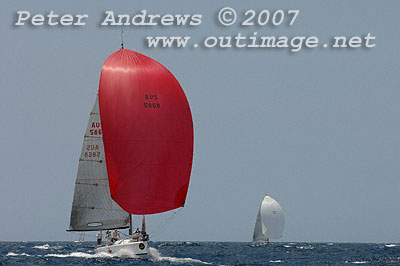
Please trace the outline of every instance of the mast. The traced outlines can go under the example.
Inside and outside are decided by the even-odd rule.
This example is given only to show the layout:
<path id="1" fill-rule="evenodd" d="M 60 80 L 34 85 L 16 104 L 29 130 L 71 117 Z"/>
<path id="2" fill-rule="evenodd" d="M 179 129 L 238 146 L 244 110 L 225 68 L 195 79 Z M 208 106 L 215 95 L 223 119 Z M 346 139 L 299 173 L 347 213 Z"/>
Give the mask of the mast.
<path id="1" fill-rule="evenodd" d="M 146 231 L 145 214 L 144 216 L 143 214 L 142 223 L 142 233 L 145 233 Z"/>
<path id="2" fill-rule="evenodd" d="M 132 230 L 132 214 L 129 214 L 129 236 L 132 236 L 133 235 Z"/>

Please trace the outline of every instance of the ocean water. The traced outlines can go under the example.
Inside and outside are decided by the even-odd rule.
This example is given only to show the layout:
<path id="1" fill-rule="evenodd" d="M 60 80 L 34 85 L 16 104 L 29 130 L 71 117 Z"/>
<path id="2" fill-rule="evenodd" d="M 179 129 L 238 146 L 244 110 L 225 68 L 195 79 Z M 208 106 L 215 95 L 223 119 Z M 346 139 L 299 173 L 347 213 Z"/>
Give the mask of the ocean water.
<path id="1" fill-rule="evenodd" d="M 400 265 L 400 244 L 348 243 L 273 243 L 267 245 L 259 245 L 249 242 L 151 242 L 151 259 L 147 260 L 137 259 L 133 256 L 115 257 L 106 254 L 100 255 L 94 255 L 94 242 L 0 242 L 0 265 L 54 265 L 58 266 L 69 265 L 233 265 L 272 265 L 276 266 L 283 265 L 354 265 L 358 264 L 375 265 Z"/>

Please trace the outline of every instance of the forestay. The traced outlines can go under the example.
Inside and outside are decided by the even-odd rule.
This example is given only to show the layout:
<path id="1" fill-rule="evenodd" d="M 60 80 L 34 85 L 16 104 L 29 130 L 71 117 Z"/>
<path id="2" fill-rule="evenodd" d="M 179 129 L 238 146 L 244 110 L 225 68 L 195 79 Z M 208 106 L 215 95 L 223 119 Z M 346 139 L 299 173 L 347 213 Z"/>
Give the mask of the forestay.
<path id="1" fill-rule="evenodd" d="M 129 227 L 129 214 L 120 208 L 111 198 L 109 188 L 109 184 L 106 167 L 99 110 L 98 97 L 97 98 L 90 114 L 88 125 L 84 138 L 79 163 L 77 176 L 75 185 L 75 189 L 70 221 L 69 231 L 88 231 L 104 229 L 125 228 Z"/>

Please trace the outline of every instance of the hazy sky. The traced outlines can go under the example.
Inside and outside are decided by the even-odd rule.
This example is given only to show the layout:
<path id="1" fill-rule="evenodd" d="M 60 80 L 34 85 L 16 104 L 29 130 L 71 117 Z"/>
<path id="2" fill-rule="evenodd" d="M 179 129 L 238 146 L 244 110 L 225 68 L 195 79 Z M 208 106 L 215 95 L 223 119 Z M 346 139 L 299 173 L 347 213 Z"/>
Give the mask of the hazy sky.
<path id="1" fill-rule="evenodd" d="M 1 59 L 0 66 L 0 145 L 1 186 L 0 191 L 2 240 L 76 240 L 77 233 L 67 233 L 79 156 L 89 114 L 97 92 L 100 70 L 106 58 L 120 47 L 120 27 L 99 27 L 105 11 L 111 10 L 118 14 L 136 14 L 142 10 L 155 14 L 203 14 L 201 25 L 193 27 L 154 26 L 142 27 L 125 27 L 125 48 L 140 52 L 162 63 L 177 77 L 187 96 L 193 115 L 195 135 L 195 149 L 192 174 L 186 205 L 177 215 L 163 214 L 148 217 L 149 231 L 168 220 L 167 226 L 152 235 L 153 240 L 250 241 L 258 209 L 264 194 L 270 195 L 280 203 L 285 213 L 286 223 L 283 241 L 399 242 L 400 152 L 399 25 L 400 1 L 224 1 L 217 4 L 212 1 L 43 1 L 4 1 L 0 10 Z M 306 49 L 294 54 L 285 49 L 265 49 L 145 48 L 145 36 L 190 36 L 198 41 L 210 35 L 251 35 L 256 31 L 259 35 L 290 36 L 317 36 L 325 42 L 334 36 L 365 36 L 368 32 L 377 37 L 373 49 L 332 49 L 326 48 Z M 217 21 L 218 10 L 226 6 L 234 8 L 242 21 L 246 10 L 301 10 L 293 26 L 223 27 Z M 16 12 L 22 10 L 44 15 L 51 11 L 61 14 L 88 14 L 87 25 L 81 27 L 15 26 Z"/>

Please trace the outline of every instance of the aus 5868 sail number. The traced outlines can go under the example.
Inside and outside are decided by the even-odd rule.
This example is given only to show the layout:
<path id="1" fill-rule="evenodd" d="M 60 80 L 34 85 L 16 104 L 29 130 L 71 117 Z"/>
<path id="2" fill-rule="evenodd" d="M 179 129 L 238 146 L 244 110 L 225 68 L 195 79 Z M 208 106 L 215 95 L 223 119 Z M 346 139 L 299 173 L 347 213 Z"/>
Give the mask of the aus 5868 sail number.
<path id="1" fill-rule="evenodd" d="M 101 155 L 100 149 L 98 145 L 86 145 L 86 151 L 84 155 L 87 158 L 91 158 L 100 157 Z"/>
<path id="2" fill-rule="evenodd" d="M 145 101 L 144 106 L 146 108 L 160 108 L 160 103 L 146 103 Z"/>
<path id="3" fill-rule="evenodd" d="M 158 101 L 159 99 L 158 95 L 156 94 L 145 94 L 144 100 L 147 101 L 152 101 L 150 102 L 144 102 L 144 108 L 147 108 L 156 109 L 161 107 L 160 103 L 156 102 L 152 102 L 154 101 Z"/>

